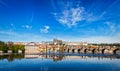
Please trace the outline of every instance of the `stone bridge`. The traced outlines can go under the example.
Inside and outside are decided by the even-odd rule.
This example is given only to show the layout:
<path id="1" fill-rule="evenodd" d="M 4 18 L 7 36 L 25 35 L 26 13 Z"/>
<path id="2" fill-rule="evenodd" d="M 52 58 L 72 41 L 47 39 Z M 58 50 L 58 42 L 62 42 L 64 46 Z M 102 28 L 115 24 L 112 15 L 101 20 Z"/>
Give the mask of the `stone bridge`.
<path id="1" fill-rule="evenodd" d="M 64 49 L 64 52 L 79 53 L 91 53 L 95 54 L 93 53 L 104 54 L 115 54 L 120 53 L 120 47 L 106 47 L 108 48 L 104 47 L 100 47 L 94 48 L 82 47 L 78 47 L 80 48 L 68 48 Z"/>

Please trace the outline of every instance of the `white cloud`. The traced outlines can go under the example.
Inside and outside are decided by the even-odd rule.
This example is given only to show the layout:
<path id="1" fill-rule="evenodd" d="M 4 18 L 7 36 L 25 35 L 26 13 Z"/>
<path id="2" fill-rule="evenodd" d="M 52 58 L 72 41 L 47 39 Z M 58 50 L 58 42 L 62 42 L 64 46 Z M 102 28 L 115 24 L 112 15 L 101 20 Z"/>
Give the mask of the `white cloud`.
<path id="1" fill-rule="evenodd" d="M 86 41 L 90 43 L 116 43 L 120 42 L 120 40 L 118 40 L 118 37 L 114 36 L 112 36 L 112 38 L 109 36 L 91 36 L 93 37 L 82 38 L 80 39 Z"/>
<path id="2" fill-rule="evenodd" d="M 12 22 L 10 25 L 13 26 L 14 26 Z"/>
<path id="3" fill-rule="evenodd" d="M 12 29 L 15 29 L 16 28 L 14 24 L 12 22 L 10 25 Z"/>
<path id="4" fill-rule="evenodd" d="M 104 23 L 109 27 L 109 29 L 112 31 L 110 32 L 115 32 L 115 24 L 111 22 L 108 21 Z"/>
<path id="5" fill-rule="evenodd" d="M 41 30 L 40 28 L 40 32 L 43 33 L 48 33 L 48 30 L 51 28 L 48 26 L 44 26 Z"/>
<path id="6" fill-rule="evenodd" d="M 93 12 L 91 8 L 89 13 L 84 6 L 80 6 L 82 5 L 80 1 L 73 1 L 69 0 L 71 1 L 67 0 L 69 1 L 57 1 L 59 2 L 54 4 L 52 1 L 53 6 L 55 10 L 55 12 L 53 14 L 56 19 L 60 24 L 67 25 L 69 27 L 70 27 L 74 26 L 78 24 L 78 22 L 84 21 L 89 22 L 97 21 L 107 19 L 103 16 L 106 14 L 106 11 L 104 11 L 99 14 L 95 14 L 94 11 Z M 81 25 L 80 23 L 79 25 Z"/>
<path id="7" fill-rule="evenodd" d="M 0 31 L 0 34 L 11 35 L 16 35 L 16 33 L 10 30 L 8 31 Z"/>
<path id="8" fill-rule="evenodd" d="M 72 8 L 63 10 L 61 14 L 60 15 L 59 17 L 57 13 L 54 13 L 54 17 L 55 16 L 57 21 L 62 24 L 64 25 L 68 25 L 66 26 L 71 27 L 77 25 L 77 22 L 82 21 L 84 19 L 82 15 L 83 15 L 84 9 L 83 7 L 79 7 L 75 8 Z"/>
<path id="9" fill-rule="evenodd" d="M 18 33 L 12 30 L 11 31 L 7 30 L 1 30 L 0 32 L 1 36 L 0 34 L 0 40 L 5 41 L 18 41 L 29 42 L 33 41 L 37 42 L 42 41 L 47 41 L 47 39 L 50 40 L 47 38 L 37 34 L 27 33 Z M 21 34 L 22 34 L 22 35 L 21 36 Z"/>
<path id="10" fill-rule="evenodd" d="M 79 37 L 68 36 L 64 37 L 66 36 L 62 37 L 59 36 L 58 38 L 64 40 L 64 41 L 75 42 L 82 42 L 95 43 L 120 43 L 120 39 L 119 41 L 120 36 L 119 35 L 115 35 L 113 36 L 91 36 L 85 37 L 81 37 L 77 38 Z M 112 38 L 111 39 L 111 37 L 112 37 Z"/>
<path id="11" fill-rule="evenodd" d="M 53 14 L 56 19 L 59 23 L 69 27 L 69 28 L 73 26 L 76 26 L 78 23 L 79 22 L 83 20 L 84 20 L 84 16 L 83 16 L 85 11 L 84 7 L 80 6 L 81 2 L 80 4 L 80 1 L 77 1 L 77 3 L 73 1 L 58 1 L 58 2 L 54 4 L 54 2 L 52 2 L 53 8 L 54 6 L 55 12 Z"/>
<path id="12" fill-rule="evenodd" d="M 32 23 L 34 19 L 34 12 L 32 12 L 30 19 L 30 23 Z"/>
<path id="13" fill-rule="evenodd" d="M 84 12 L 84 8 L 83 7 L 79 7 L 77 8 L 72 8 L 68 10 L 63 10 L 62 15 L 56 19 L 58 20 L 58 21 L 63 24 L 68 26 L 69 27 L 75 26 L 77 23 L 78 22 L 83 20 L 82 13 Z"/>
<path id="14" fill-rule="evenodd" d="M 32 26 L 28 25 L 24 25 L 21 27 L 28 29 L 32 28 Z"/>
<path id="15" fill-rule="evenodd" d="M 22 33 L 22 36 L 21 33 L 17 33 L 17 32 L 10 30 L 12 31 L 7 30 L 9 31 L 5 30 L 7 31 L 3 30 L 0 30 L 0 40 L 5 41 L 25 41 L 23 42 L 29 41 L 27 42 L 36 41 L 34 42 L 41 41 L 47 41 L 51 39 L 53 39 L 53 36 L 52 38 L 50 34 L 48 38 L 48 35 L 46 38 L 44 35 L 44 37 L 41 35 L 34 34 L 30 33 Z M 95 36 L 81 37 L 69 36 L 71 35 L 68 36 L 64 35 L 66 36 L 61 35 L 57 36 L 57 38 L 62 39 L 64 41 L 70 41 L 75 42 L 73 41 L 79 42 L 77 41 L 81 42 L 96 43 L 118 43 L 119 42 L 120 43 L 119 37 L 120 39 L 120 34 L 118 31 L 118 33 L 112 36 Z M 62 36 L 64 37 L 61 37 Z"/>

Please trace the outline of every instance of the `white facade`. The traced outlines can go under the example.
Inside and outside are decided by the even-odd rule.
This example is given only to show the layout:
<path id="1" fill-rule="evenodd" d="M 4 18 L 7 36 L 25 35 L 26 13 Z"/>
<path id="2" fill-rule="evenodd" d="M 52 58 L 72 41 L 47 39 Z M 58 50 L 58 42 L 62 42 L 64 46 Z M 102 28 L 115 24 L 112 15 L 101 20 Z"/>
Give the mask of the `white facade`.
<path id="1" fill-rule="evenodd" d="M 32 42 L 30 44 L 29 42 L 26 46 L 25 44 L 25 53 L 28 54 L 35 53 L 39 53 L 38 46 L 38 45 Z"/>

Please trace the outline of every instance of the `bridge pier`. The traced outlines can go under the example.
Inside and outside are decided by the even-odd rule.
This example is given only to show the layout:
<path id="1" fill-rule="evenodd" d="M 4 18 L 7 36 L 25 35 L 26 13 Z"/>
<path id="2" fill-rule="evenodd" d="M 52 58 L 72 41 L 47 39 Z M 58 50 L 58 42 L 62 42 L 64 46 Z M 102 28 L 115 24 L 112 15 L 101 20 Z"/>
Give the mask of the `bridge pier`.
<path id="1" fill-rule="evenodd" d="M 73 52 L 78 53 L 78 49 L 74 49 L 76 50 Z"/>
<path id="2" fill-rule="evenodd" d="M 113 50 L 111 50 L 110 49 L 109 54 L 114 54 Z"/>
<path id="3" fill-rule="evenodd" d="M 72 53 L 72 49 L 71 50 L 70 48 L 69 53 Z"/>
<path id="4" fill-rule="evenodd" d="M 92 51 L 91 50 L 87 50 L 86 53 L 90 53 L 91 55 Z"/>
<path id="5" fill-rule="evenodd" d="M 87 51 L 87 49 L 83 49 L 79 52 L 82 53 L 86 53 Z"/>
<path id="6" fill-rule="evenodd" d="M 98 49 L 94 49 L 93 52 L 93 54 L 99 54 L 100 53 Z"/>
<path id="7" fill-rule="evenodd" d="M 105 49 L 103 52 L 104 54 L 108 54 L 109 52 L 109 50 Z"/>

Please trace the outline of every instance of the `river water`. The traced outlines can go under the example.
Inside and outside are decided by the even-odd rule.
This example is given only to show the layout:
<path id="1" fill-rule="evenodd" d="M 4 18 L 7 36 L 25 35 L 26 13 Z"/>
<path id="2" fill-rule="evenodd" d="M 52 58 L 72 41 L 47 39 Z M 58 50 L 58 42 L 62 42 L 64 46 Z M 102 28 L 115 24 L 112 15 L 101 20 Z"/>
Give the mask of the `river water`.
<path id="1" fill-rule="evenodd" d="M 21 54 L 14 54 L 4 55 L 0 55 L 0 71 L 120 71 L 120 55 L 116 55 L 100 54 L 82 54 L 64 53 L 60 54 L 56 53 L 51 53 L 53 54 L 31 54 L 33 55 L 27 54 L 29 55 Z"/>

